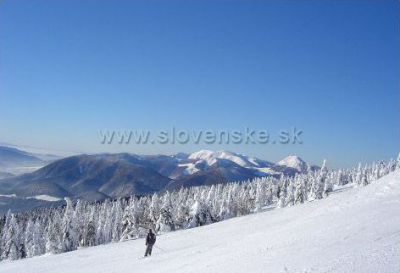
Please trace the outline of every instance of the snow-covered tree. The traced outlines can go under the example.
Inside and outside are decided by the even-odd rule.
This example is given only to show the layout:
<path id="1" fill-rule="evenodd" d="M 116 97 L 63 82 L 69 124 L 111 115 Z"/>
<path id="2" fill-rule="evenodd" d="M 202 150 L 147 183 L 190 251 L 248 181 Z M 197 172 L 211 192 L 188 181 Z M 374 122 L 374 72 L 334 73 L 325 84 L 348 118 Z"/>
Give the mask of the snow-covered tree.
<path id="1" fill-rule="evenodd" d="M 61 230 L 62 228 L 62 248 L 63 252 L 74 250 L 77 248 L 78 237 L 76 233 L 77 229 L 76 228 L 76 220 L 74 217 L 74 210 L 73 205 L 71 199 L 67 198 L 65 198 L 66 204 L 66 206 L 64 214 L 62 221 Z"/>
<path id="2" fill-rule="evenodd" d="M 206 225 L 211 223 L 211 216 L 208 208 L 205 203 L 200 201 L 201 200 L 196 200 L 192 207 L 191 208 L 189 222 L 188 227 L 191 228 Z"/>
<path id="3" fill-rule="evenodd" d="M 21 243 L 21 235 L 22 231 L 18 224 L 15 214 L 11 214 L 9 220 L 4 227 L 4 235 L 2 239 L 2 252 L 1 259 L 7 259 L 14 260 L 19 259 L 25 257 L 22 241 Z"/>
<path id="4" fill-rule="evenodd" d="M 285 205 L 287 206 L 291 206 L 295 204 L 295 185 L 295 181 L 294 179 L 290 179 L 290 180 L 287 187 L 287 194 L 285 200 Z"/>
<path id="5" fill-rule="evenodd" d="M 156 229 L 157 231 L 166 232 L 170 232 L 170 231 L 174 230 L 175 226 L 174 225 L 172 212 L 173 208 L 171 202 L 171 198 L 169 192 L 166 192 L 164 195 L 162 205 L 160 211 L 160 215 L 158 218 L 156 225 Z"/>
<path id="6" fill-rule="evenodd" d="M 282 176 L 280 185 L 278 189 L 278 199 L 277 206 L 278 208 L 282 208 L 286 206 L 287 190 L 288 185 L 287 178 Z"/>
<path id="7" fill-rule="evenodd" d="M 187 227 L 188 225 L 188 221 L 190 217 L 190 208 L 187 204 L 186 200 L 182 200 L 178 205 L 177 213 L 174 221 L 176 230 L 177 229 L 182 229 Z"/>
<path id="8" fill-rule="evenodd" d="M 134 211 L 133 207 L 129 206 L 127 206 L 124 211 L 123 214 L 121 223 L 122 225 L 122 233 L 120 241 L 121 240 L 125 240 L 135 238 L 137 237 L 138 232 L 135 226 Z"/>
<path id="9" fill-rule="evenodd" d="M 62 239 L 61 237 L 60 239 L 61 231 L 60 223 L 57 218 L 53 220 L 50 220 L 46 229 L 46 253 L 50 253 L 55 254 L 63 252 L 65 248 L 63 248 Z"/>
<path id="10" fill-rule="evenodd" d="M 29 219 L 26 226 L 24 239 L 24 243 L 26 255 L 28 257 L 32 257 L 36 255 L 37 255 L 36 246 L 34 241 L 35 231 L 35 226 L 34 222 L 30 219 Z"/>
<path id="11" fill-rule="evenodd" d="M 94 246 L 96 243 L 96 225 L 95 227 L 96 219 L 96 215 L 95 211 L 96 207 L 94 206 L 93 206 L 90 211 L 89 218 L 88 216 L 88 221 L 86 221 L 87 224 L 83 230 L 82 243 L 83 246 Z"/>
<path id="12" fill-rule="evenodd" d="M 304 203 L 306 199 L 306 191 L 303 180 L 297 176 L 295 177 L 294 194 L 294 202 L 295 204 Z"/>
<path id="13" fill-rule="evenodd" d="M 111 213 L 112 221 L 111 219 L 112 229 L 111 231 L 112 235 L 112 241 L 115 242 L 119 241 L 121 237 L 122 232 L 122 228 L 120 224 L 122 220 L 123 215 L 123 211 L 121 202 L 123 202 L 120 200 L 118 200 L 114 202 L 112 206 Z"/>
<path id="14" fill-rule="evenodd" d="M 257 212 L 261 211 L 264 206 L 266 205 L 267 201 L 267 197 L 266 184 L 261 181 L 257 183 L 256 188 L 255 208 L 256 213 Z"/>

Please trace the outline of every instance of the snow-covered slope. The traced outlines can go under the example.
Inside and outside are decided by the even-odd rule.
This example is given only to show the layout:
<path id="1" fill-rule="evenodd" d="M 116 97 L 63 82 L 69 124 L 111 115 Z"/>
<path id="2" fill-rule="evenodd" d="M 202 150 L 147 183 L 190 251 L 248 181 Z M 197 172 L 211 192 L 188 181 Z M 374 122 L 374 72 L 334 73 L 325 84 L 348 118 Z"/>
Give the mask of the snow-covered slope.
<path id="1" fill-rule="evenodd" d="M 44 256 L 10 262 L 0 263 L 0 272 L 75 272 L 199 272 L 338 272 L 342 273 L 351 272 L 400 272 L 400 171 L 396 171 L 365 187 L 352 189 L 348 188 L 338 190 L 325 199 L 283 209 L 276 209 L 197 228 L 165 234 L 158 237 L 152 258 L 140 259 L 144 252 L 144 243 L 143 239 L 89 248 L 53 256 Z"/>

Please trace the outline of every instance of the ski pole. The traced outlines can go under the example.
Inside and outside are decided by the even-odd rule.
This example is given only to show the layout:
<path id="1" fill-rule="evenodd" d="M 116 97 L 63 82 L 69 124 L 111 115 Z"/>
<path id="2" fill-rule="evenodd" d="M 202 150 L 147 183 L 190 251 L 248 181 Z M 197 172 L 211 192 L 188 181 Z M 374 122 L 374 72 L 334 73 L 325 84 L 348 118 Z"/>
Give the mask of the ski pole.
<path id="1" fill-rule="evenodd" d="M 165 250 L 161 248 L 156 245 L 155 246 L 155 247 L 164 252 L 167 252 Z"/>

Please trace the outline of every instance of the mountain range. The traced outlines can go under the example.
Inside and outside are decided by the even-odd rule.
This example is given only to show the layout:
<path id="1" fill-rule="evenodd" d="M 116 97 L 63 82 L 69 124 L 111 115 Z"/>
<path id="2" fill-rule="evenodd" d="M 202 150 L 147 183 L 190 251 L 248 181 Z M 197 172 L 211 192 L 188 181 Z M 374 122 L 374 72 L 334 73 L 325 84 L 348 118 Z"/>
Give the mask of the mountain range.
<path id="1" fill-rule="evenodd" d="M 227 151 L 216 151 L 202 150 L 191 154 L 180 153 L 173 155 L 140 155 L 124 153 L 112 154 L 77 155 L 56 160 L 32 172 L 0 179 L 0 200 L 7 208 L 7 200 L 13 198 L 21 199 L 19 203 L 23 208 L 23 200 L 29 200 L 32 204 L 32 198 L 44 202 L 61 200 L 66 196 L 74 199 L 97 200 L 135 195 L 142 195 L 187 187 L 247 180 L 262 176 L 277 176 L 284 174 L 289 176 L 302 172 L 306 172 L 309 167 L 314 170 L 315 166 L 310 166 L 299 157 L 292 155 L 276 163 Z M 39 162 L 38 159 L 28 153 L 14 149 L 2 149 L 9 153 L 0 154 L 0 165 L 12 158 L 20 158 L 18 164 L 24 160 L 28 162 Z"/>

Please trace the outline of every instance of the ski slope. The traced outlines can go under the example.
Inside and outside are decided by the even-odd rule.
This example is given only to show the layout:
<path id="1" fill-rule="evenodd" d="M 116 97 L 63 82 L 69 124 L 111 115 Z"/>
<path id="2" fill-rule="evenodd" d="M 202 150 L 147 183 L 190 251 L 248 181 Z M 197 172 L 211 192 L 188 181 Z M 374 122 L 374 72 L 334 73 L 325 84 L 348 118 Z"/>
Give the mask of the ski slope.
<path id="1" fill-rule="evenodd" d="M 15 261 L 0 262 L 0 272 L 38 272 L 42 273 L 71 272 L 153 272 L 203 272 L 299 272 L 303 273 L 320 272 L 363 272 L 400 272 L 400 172 L 396 171 L 365 187 L 337 191 L 325 199 L 283 209 L 276 209 L 193 229 L 169 233 L 159 236 L 153 252 L 153 256 L 149 258 L 141 258 L 145 250 L 143 239 L 94 247 L 57 255 L 50 255 Z"/>

